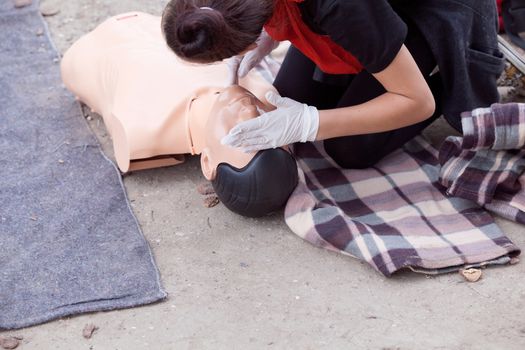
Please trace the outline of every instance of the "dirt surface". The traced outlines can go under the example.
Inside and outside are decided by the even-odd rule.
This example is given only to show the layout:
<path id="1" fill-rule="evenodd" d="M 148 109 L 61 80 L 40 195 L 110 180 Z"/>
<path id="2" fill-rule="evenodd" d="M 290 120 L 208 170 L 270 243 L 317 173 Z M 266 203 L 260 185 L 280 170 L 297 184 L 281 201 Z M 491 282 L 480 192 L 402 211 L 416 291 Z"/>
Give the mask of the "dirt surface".
<path id="1" fill-rule="evenodd" d="M 168 301 L 145 307 L 77 316 L 14 332 L 3 332 L 5 336 L 23 336 L 19 349 L 276 349 L 525 349 L 525 319 L 522 314 L 525 303 L 525 264 L 483 270 L 483 279 L 471 284 L 458 273 L 435 277 L 404 273 L 386 280 L 362 262 L 314 247 L 295 236 L 286 226 L 281 214 L 262 219 L 245 219 L 231 213 L 221 205 L 206 209 L 196 188 L 204 181 L 197 158 L 191 158 L 186 163 L 170 168 L 137 172 L 126 176 L 124 180 L 134 211 L 151 246 L 160 270 L 163 284 L 169 295 Z M 139 0 L 44 0 L 43 5 L 57 8 L 60 12 L 46 18 L 58 49 L 62 52 L 81 36 L 107 17 L 132 10 L 160 14 L 166 1 Z M 112 157 L 111 146 L 101 118 L 85 112 L 107 155 Z M 497 222 L 518 246 L 525 247 L 525 228 L 503 220 Z M 427 132 L 435 143 L 451 130 L 438 122 Z M 84 339 L 82 332 L 85 324 L 95 324 L 99 329 L 91 339 Z"/>

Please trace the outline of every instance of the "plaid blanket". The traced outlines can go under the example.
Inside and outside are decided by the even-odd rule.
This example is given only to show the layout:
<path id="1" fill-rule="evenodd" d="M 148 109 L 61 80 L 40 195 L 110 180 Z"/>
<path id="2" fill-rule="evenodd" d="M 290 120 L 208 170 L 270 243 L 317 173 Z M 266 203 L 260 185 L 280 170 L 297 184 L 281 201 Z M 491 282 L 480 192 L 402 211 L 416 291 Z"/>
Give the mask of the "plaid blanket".
<path id="1" fill-rule="evenodd" d="M 500 230 L 489 213 L 473 201 L 447 196 L 446 190 L 439 182 L 440 169 L 437 152 L 423 137 L 418 137 L 371 168 L 362 170 L 345 170 L 337 166 L 324 151 L 321 143 L 294 144 L 294 153 L 299 164 L 300 182 L 288 202 L 285 211 L 286 223 L 294 233 L 314 245 L 362 259 L 383 275 L 388 276 L 399 270 L 408 268 L 418 272 L 434 274 L 452 271 L 465 267 L 508 263 L 511 257 L 520 254 L 519 250 Z"/>
<path id="2" fill-rule="evenodd" d="M 488 108 L 482 108 L 462 114 L 463 137 L 448 137 L 439 151 L 439 160 L 441 165 L 440 180 L 441 184 L 447 188 L 447 195 L 459 197 L 473 201 L 487 209 L 508 219 L 521 223 L 525 223 L 525 104 L 516 103 L 495 104 Z"/>

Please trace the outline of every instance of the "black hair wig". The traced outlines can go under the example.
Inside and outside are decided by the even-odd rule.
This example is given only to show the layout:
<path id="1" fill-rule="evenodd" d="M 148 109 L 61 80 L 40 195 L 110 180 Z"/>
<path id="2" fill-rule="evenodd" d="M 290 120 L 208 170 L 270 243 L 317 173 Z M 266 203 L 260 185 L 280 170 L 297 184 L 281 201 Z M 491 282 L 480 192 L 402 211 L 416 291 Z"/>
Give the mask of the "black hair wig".
<path id="1" fill-rule="evenodd" d="M 296 162 L 292 155 L 281 148 L 259 151 L 249 163 L 240 170 L 226 163 L 219 164 L 215 178 L 212 182 L 213 187 L 220 201 L 229 209 L 238 214 L 249 217 L 260 217 L 283 208 L 298 182 L 298 172 Z"/>

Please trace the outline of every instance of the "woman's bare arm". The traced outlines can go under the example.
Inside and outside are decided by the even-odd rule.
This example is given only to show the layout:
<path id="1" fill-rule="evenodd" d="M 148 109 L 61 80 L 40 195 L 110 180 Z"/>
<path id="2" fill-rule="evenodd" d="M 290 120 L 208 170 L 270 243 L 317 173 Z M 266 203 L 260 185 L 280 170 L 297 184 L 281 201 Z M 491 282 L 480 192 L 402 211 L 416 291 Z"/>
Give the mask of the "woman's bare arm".
<path id="1" fill-rule="evenodd" d="M 320 122 L 317 140 L 322 140 L 336 137 L 389 131 L 414 124 L 429 118 L 435 112 L 435 101 L 428 85 L 408 49 L 403 45 L 396 57 L 389 66 L 382 71 L 372 75 L 384 86 L 387 92 L 380 96 L 362 104 L 354 106 L 320 111 Z"/>

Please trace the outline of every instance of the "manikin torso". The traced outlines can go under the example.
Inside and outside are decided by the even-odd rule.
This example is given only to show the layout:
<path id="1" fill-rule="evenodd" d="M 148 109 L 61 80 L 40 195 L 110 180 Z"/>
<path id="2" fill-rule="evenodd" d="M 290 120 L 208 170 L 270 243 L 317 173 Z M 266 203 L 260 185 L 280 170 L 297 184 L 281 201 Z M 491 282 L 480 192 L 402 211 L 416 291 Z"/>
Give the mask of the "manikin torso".
<path id="1" fill-rule="evenodd" d="M 132 12 L 113 17 L 100 24 L 96 29 L 79 39 L 64 55 L 61 66 L 63 82 L 79 99 L 103 117 L 107 129 L 112 138 L 116 161 L 121 171 L 175 164 L 180 158 L 167 157 L 159 159 L 154 157 L 188 154 L 199 154 L 205 146 L 204 129 L 219 92 L 224 91 L 224 83 L 227 77 L 227 68 L 224 63 L 209 65 L 193 65 L 179 60 L 167 47 L 161 34 L 160 17 L 138 12 Z M 261 99 L 272 86 L 257 73 L 253 72 L 239 84 Z"/>

